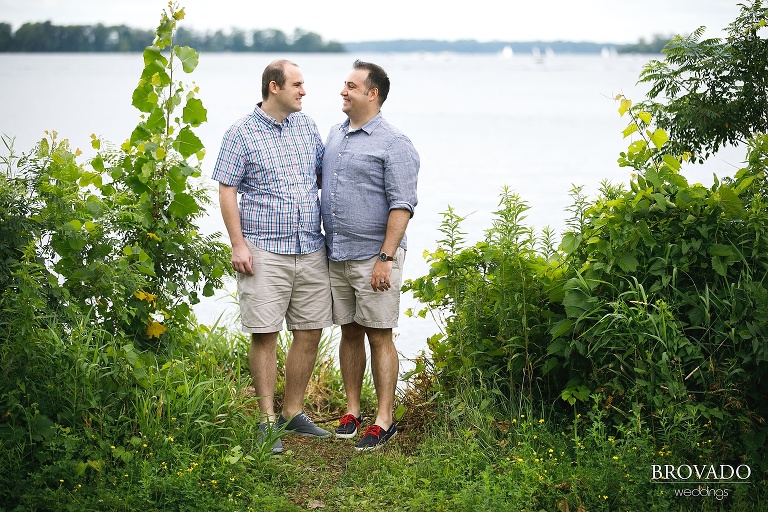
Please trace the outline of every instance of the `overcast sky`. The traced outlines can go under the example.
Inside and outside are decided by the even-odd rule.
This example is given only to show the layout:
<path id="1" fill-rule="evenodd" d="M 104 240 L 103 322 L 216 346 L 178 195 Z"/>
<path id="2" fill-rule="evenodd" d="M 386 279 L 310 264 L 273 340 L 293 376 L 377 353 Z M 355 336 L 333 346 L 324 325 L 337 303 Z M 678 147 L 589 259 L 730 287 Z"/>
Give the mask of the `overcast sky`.
<path id="1" fill-rule="evenodd" d="M 249 30 L 275 28 L 290 34 L 297 28 L 318 34 L 326 41 L 348 42 L 401 39 L 421 39 L 497 41 L 567 40 L 618 43 L 635 43 L 642 37 L 649 41 L 655 34 L 688 34 L 700 26 L 707 26 L 706 36 L 721 37 L 724 29 L 739 13 L 737 0 L 414 0 L 385 0 L 381 2 L 304 0 L 180 0 L 179 5 L 185 8 L 186 17 L 181 26 L 200 31 L 236 28 Z M 14 30 L 26 22 L 50 21 L 58 25 L 90 24 L 125 25 L 138 28 L 155 28 L 163 10 L 168 4 L 168 0 L 0 0 L 0 21 L 10 23 Z"/>

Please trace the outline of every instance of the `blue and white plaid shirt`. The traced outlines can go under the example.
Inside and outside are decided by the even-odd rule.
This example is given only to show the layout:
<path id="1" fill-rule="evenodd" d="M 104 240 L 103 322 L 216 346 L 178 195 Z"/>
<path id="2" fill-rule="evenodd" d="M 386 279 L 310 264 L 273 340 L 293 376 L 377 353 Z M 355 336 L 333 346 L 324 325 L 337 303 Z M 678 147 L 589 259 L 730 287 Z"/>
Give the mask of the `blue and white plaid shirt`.
<path id="1" fill-rule="evenodd" d="M 320 227 L 320 212 L 317 178 L 321 171 L 323 152 L 323 144 L 315 122 L 308 116 L 300 112 L 291 113 L 281 124 L 262 110 L 260 102 L 252 113 L 235 122 L 225 133 L 212 178 L 226 186 L 237 186 L 240 196 L 239 209 L 243 236 L 263 250 L 280 254 L 306 254 L 319 250 L 325 243 Z"/>

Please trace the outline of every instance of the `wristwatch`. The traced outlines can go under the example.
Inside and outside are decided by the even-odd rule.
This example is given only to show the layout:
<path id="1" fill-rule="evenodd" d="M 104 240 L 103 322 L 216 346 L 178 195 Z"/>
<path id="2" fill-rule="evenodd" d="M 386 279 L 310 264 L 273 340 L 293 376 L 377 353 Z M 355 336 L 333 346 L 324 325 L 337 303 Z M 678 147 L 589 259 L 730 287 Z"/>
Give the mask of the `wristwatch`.
<path id="1" fill-rule="evenodd" d="M 394 257 L 389 255 L 386 254 L 388 253 L 382 252 L 379 256 L 380 261 L 385 262 L 394 260 Z"/>

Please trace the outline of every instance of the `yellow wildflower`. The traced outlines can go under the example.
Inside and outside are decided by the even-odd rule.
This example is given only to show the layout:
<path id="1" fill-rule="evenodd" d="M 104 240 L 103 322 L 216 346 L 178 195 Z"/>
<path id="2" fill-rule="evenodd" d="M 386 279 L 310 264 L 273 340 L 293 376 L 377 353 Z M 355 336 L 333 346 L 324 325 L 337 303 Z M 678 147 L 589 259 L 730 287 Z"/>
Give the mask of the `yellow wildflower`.
<path id="1" fill-rule="evenodd" d="M 165 326 L 156 321 L 152 321 L 148 326 L 146 332 L 149 338 L 153 338 L 154 337 L 159 338 L 167 329 Z"/>

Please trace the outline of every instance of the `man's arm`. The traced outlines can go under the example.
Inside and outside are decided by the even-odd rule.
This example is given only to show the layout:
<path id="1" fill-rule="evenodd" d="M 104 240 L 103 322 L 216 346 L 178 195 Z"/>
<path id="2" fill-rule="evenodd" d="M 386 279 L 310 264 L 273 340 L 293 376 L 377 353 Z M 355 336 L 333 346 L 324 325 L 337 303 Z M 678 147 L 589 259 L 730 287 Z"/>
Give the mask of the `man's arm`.
<path id="1" fill-rule="evenodd" d="M 237 201 L 237 187 L 226 185 L 219 183 L 219 201 L 223 219 L 226 228 L 232 245 L 232 264 L 235 271 L 253 276 L 252 257 L 251 253 L 246 244 L 243 236 Z"/>
<path id="2" fill-rule="evenodd" d="M 394 255 L 402 240 L 405 234 L 407 226 L 411 217 L 410 211 L 403 209 L 392 209 L 389 213 L 385 238 L 380 251 L 390 255 Z M 393 263 L 390 261 L 384 262 L 377 260 L 373 268 L 371 279 L 371 285 L 374 290 L 387 290 L 390 286 L 390 279 Z M 383 285 L 380 283 L 384 281 Z"/>

